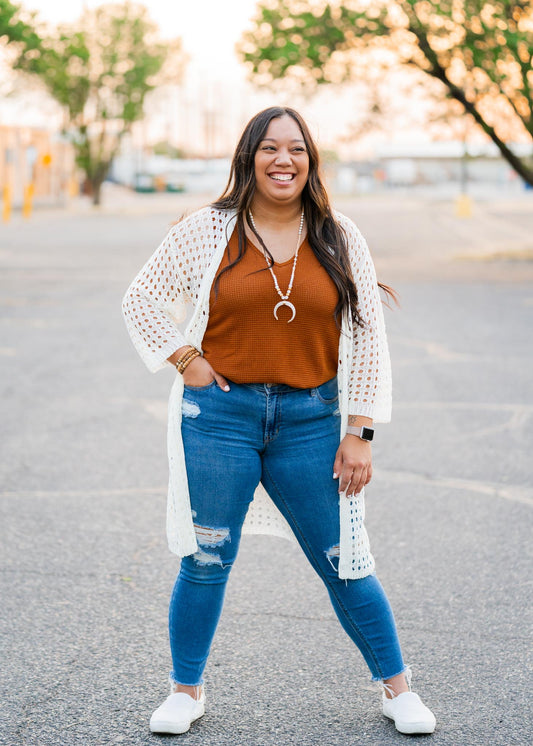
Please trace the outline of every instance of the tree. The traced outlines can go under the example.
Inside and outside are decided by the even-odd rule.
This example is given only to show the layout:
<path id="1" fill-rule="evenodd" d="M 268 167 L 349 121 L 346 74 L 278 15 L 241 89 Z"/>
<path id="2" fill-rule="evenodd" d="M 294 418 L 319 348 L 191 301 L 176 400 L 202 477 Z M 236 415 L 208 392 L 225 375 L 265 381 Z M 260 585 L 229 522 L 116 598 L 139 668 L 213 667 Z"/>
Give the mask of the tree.
<path id="1" fill-rule="evenodd" d="M 0 0 L 0 42 L 5 43 L 17 43 L 26 49 L 33 49 L 39 46 L 40 38 L 31 23 L 27 23 L 21 16 L 21 10 L 19 6 L 12 3 L 8 0 Z"/>
<path id="2" fill-rule="evenodd" d="M 165 156 L 172 159 L 181 159 L 185 158 L 185 153 L 183 149 L 175 146 L 167 141 L 160 141 L 153 146 L 153 151 L 155 155 Z"/>
<path id="3" fill-rule="evenodd" d="M 307 0 L 262 0 L 251 30 L 245 33 L 239 47 L 243 60 L 250 66 L 255 81 L 265 83 L 287 76 L 296 77 L 305 84 L 319 85 L 357 77 L 357 62 L 370 50 L 379 59 L 417 69 L 440 82 L 446 95 L 458 101 L 499 149 L 502 155 L 525 181 L 533 185 L 533 164 L 531 159 L 520 158 L 505 144 L 513 132 L 533 143 L 533 6 L 530 0 L 354 0 L 330 2 Z"/>
<path id="4" fill-rule="evenodd" d="M 160 43 L 156 37 L 156 28 L 143 6 L 127 2 L 123 4 L 109 4 L 85 12 L 76 25 L 60 27 L 54 34 L 43 38 L 42 43 L 31 55 L 20 55 L 15 67 L 39 77 L 49 92 L 63 108 L 65 115 L 65 130 L 72 140 L 76 153 L 76 161 L 85 174 L 95 204 L 100 204 L 101 186 L 118 151 L 123 137 L 131 130 L 132 124 L 143 117 L 145 97 L 155 86 L 165 60 L 170 53 L 180 57 L 181 49 L 179 41 Z"/>

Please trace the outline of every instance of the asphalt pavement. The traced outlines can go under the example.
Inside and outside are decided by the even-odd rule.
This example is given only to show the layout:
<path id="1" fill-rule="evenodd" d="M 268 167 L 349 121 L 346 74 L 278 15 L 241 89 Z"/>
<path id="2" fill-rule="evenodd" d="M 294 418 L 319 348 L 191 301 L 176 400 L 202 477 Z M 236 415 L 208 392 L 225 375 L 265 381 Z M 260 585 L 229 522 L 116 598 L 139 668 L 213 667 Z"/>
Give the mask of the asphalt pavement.
<path id="1" fill-rule="evenodd" d="M 10 746 L 90 746 L 182 743 L 191 746 L 376 746 L 408 743 L 380 713 L 379 694 L 359 654 L 338 624 L 323 588 L 297 546 L 273 537 L 245 537 L 229 584 L 225 608 L 206 671 L 207 713 L 186 735 L 173 739 L 149 734 L 148 716 L 167 694 L 170 666 L 165 615 L 178 561 L 165 548 L 166 406 L 173 371 L 150 374 L 135 353 L 123 323 L 119 304 L 130 281 L 180 213 L 203 203 L 201 198 L 157 195 L 144 198 L 113 191 L 100 212 L 79 201 L 66 210 L 38 210 L 28 222 L 17 215 L 0 229 L 0 386 L 2 402 L 0 480 L 1 687 L 0 744 Z M 533 498 L 533 341 L 533 200 L 525 194 L 514 200 L 494 198 L 475 204 L 472 219 L 457 219 L 449 199 L 394 194 L 339 200 L 336 206 L 356 219 L 371 244 L 380 278 L 400 291 L 402 308 L 386 312 L 394 375 L 393 423 L 378 426 L 374 451 L 375 477 L 367 492 L 367 525 L 379 575 L 393 604 L 406 659 L 413 668 L 413 685 L 437 715 L 437 731 L 419 739 L 436 746 L 503 746 L 533 743 L 531 704 L 531 537 Z"/>

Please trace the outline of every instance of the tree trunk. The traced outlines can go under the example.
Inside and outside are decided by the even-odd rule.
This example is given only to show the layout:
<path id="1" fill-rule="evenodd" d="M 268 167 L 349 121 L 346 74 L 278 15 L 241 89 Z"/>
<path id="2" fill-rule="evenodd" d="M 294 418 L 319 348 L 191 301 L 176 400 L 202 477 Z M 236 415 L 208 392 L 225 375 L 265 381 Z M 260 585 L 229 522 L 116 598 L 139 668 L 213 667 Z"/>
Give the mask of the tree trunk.
<path id="1" fill-rule="evenodd" d="M 94 206 L 99 206 L 101 203 L 101 194 L 102 180 L 91 180 L 92 194 L 92 202 Z"/>
<path id="2" fill-rule="evenodd" d="M 411 24 L 410 30 L 415 34 L 420 48 L 430 65 L 430 70 L 426 69 L 415 63 L 423 71 L 441 81 L 447 88 L 451 96 L 462 104 L 466 111 L 472 115 L 476 122 L 490 138 L 500 151 L 503 157 L 526 183 L 533 187 L 533 167 L 528 165 L 525 160 L 515 155 L 501 138 L 497 134 L 493 127 L 486 122 L 476 107 L 475 103 L 468 100 L 463 89 L 453 83 L 448 76 L 445 68 L 441 65 L 435 52 L 429 42 L 427 36 L 419 26 Z"/>
<path id="3" fill-rule="evenodd" d="M 526 183 L 533 187 L 533 168 L 529 167 L 521 158 L 514 154 L 508 146 L 499 138 L 494 129 L 486 122 L 478 111 L 474 104 L 467 99 L 462 89 L 456 86 L 446 77 L 442 80 L 447 86 L 451 95 L 463 105 L 466 111 L 472 115 L 475 120 L 498 148 L 503 157 Z"/>

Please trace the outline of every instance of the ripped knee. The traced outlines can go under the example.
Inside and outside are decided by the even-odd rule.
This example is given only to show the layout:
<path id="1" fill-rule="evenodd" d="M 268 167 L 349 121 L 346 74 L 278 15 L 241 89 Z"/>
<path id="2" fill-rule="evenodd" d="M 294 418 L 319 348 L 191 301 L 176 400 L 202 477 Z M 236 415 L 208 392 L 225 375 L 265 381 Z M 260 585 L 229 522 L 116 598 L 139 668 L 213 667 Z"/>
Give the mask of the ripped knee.
<path id="1" fill-rule="evenodd" d="M 196 564 L 200 566 L 217 565 L 223 568 L 223 563 L 221 558 L 218 553 L 210 553 L 205 551 L 199 548 L 192 556 Z"/>
<path id="2" fill-rule="evenodd" d="M 226 542 L 231 541 L 229 528 L 217 528 L 200 525 L 195 523 L 194 527 L 199 548 L 193 555 L 194 560 L 199 566 L 214 565 L 224 566 L 220 553 L 215 550 Z"/>

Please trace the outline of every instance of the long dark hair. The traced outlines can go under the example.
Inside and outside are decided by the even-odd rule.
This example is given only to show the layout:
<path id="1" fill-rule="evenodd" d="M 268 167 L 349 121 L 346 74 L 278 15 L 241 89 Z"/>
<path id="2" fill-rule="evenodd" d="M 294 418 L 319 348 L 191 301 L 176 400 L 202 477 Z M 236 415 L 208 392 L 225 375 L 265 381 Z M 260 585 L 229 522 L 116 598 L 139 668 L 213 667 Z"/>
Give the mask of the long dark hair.
<path id="1" fill-rule="evenodd" d="M 212 205 L 219 210 L 237 210 L 238 256 L 218 274 L 215 284 L 216 294 L 221 276 L 240 261 L 246 249 L 245 221 L 258 239 L 270 262 L 274 263 L 273 257 L 250 221 L 249 214 L 255 191 L 255 155 L 260 143 L 264 138 L 269 125 L 273 119 L 289 116 L 297 123 L 304 139 L 309 159 L 308 179 L 301 196 L 307 227 L 307 238 L 315 255 L 333 281 L 338 291 L 338 300 L 334 313 L 337 326 L 342 312 L 349 309 L 354 325 L 362 326 L 363 322 L 358 310 L 358 294 L 352 275 L 349 260 L 345 233 L 333 215 L 328 196 L 320 175 L 320 162 L 318 149 L 305 122 L 299 113 L 288 107 L 268 107 L 254 116 L 246 126 L 236 148 L 233 158 L 228 182 L 223 193 Z M 377 283 L 385 292 L 395 298 L 395 293 L 387 286 Z"/>

